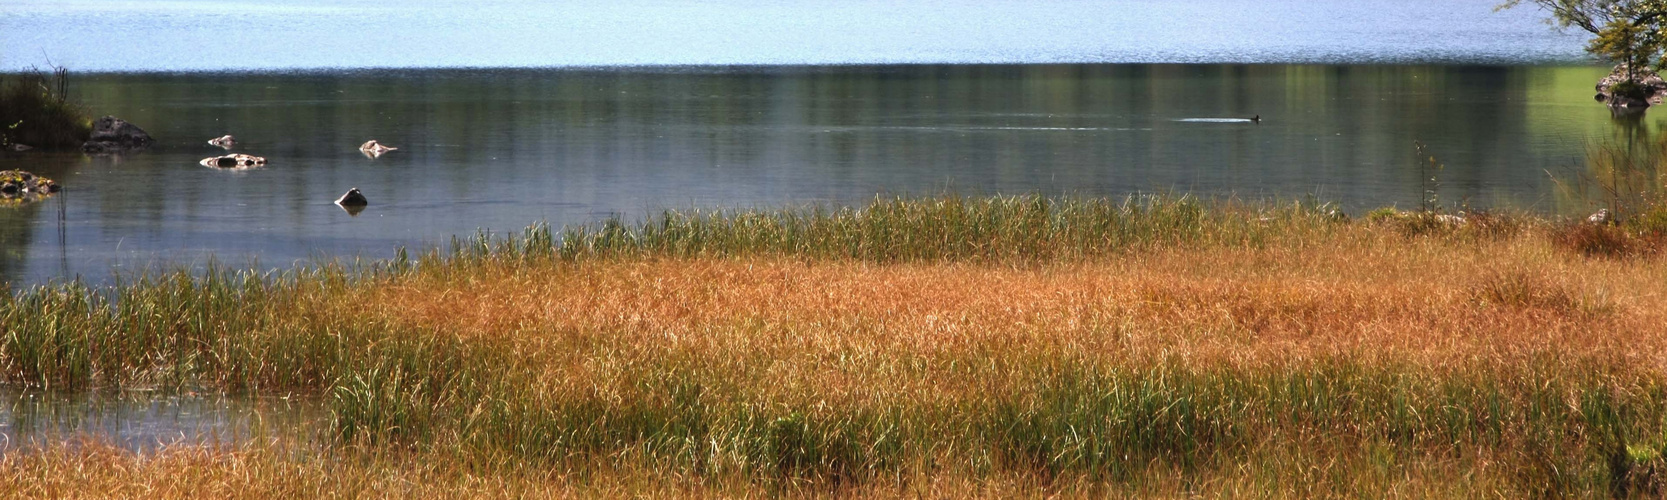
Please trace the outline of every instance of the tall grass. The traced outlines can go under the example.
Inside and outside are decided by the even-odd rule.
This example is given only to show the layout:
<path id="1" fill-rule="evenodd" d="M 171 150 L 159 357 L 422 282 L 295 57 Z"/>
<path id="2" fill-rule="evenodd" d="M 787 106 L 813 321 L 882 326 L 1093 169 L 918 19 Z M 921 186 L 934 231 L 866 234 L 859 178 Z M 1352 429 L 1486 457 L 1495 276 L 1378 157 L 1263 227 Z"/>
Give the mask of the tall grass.
<path id="1" fill-rule="evenodd" d="M 1412 234 L 1379 222 L 1348 222 L 1321 204 L 1242 205 L 1168 196 L 1116 200 L 952 197 L 877 201 L 863 208 L 664 213 L 639 224 L 616 220 L 558 232 L 539 225 L 511 238 L 480 234 L 440 249 L 366 265 L 327 265 L 275 274 L 226 271 L 142 275 L 105 288 L 72 283 L 21 289 L 0 301 L 0 377 L 13 384 L 67 389 L 150 386 L 310 393 L 327 401 L 332 454 L 408 457 L 491 474 L 547 469 L 579 484 L 645 475 L 766 492 L 860 492 L 936 481 L 1015 482 L 1037 488 L 1186 493 L 1231 483 L 1326 485 L 1348 491 L 1340 477 L 1312 477 L 1314 469 L 1395 483 L 1414 470 L 1455 481 L 1462 475 L 1433 464 L 1460 463 L 1477 493 L 1646 495 L 1659 490 L 1667 426 L 1664 263 L 1653 257 L 1593 260 L 1558 245 L 1559 224 L 1520 218 Z M 398 458 L 379 467 L 414 467 Z"/>
<path id="2" fill-rule="evenodd" d="M 1205 201 L 1189 196 L 1132 196 L 1121 199 L 1093 198 L 1051 199 L 1033 195 L 972 198 L 951 195 L 924 199 L 878 199 L 864 207 L 830 209 L 818 206 L 801 210 L 669 211 L 635 225 L 614 218 L 596 226 L 569 228 L 560 235 L 560 254 L 567 258 L 622 255 L 699 256 L 776 254 L 820 258 L 852 258 L 887 262 L 917 260 L 1043 260 L 1086 257 L 1146 247 L 1197 245 L 1255 245 L 1277 236 L 1326 230 L 1326 223 L 1347 219 L 1331 206 L 1309 202 L 1255 206 Z"/>

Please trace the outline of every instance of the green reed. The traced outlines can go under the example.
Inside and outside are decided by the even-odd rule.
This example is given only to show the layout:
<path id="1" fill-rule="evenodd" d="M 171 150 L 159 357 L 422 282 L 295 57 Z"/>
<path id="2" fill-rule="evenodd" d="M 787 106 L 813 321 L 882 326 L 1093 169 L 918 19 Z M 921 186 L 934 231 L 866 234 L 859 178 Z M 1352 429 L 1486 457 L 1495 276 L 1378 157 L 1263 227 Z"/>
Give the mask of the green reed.
<path id="1" fill-rule="evenodd" d="M 944 402 L 897 400 L 836 406 L 772 398 L 722 376 L 675 366 L 643 366 L 637 393 L 621 401 L 585 394 L 553 396 L 533 389 L 513 372 L 486 370 L 463 377 L 475 382 L 468 388 L 449 388 L 396 376 L 382 378 L 374 400 L 337 401 L 338 426 L 371 441 L 457 448 L 470 454 L 507 455 L 533 461 L 622 460 L 677 474 L 743 475 L 761 480 L 865 481 L 910 467 L 966 473 L 1025 470 L 1050 476 L 1129 481 L 1157 464 L 1185 471 L 1219 466 L 1271 440 L 1318 436 L 1337 442 L 1374 442 L 1420 453 L 1462 453 L 1477 449 L 1538 450 L 1584 485 L 1600 488 L 1649 461 L 1659 462 L 1667 393 L 1658 382 L 1600 375 L 1598 369 L 1540 367 L 1505 373 L 1490 369 L 1438 374 L 1414 367 L 1369 365 L 1342 358 L 1267 370 L 1195 369 L 1165 363 L 1101 365 L 1041 358 L 1021 365 L 1012 372 L 982 375 L 1021 378 L 1029 391 Z M 1540 471 L 1524 470 L 1528 487 L 1552 484 Z M 398 415 L 367 415 L 372 410 Z"/>
<path id="2" fill-rule="evenodd" d="M 1330 206 L 1311 202 L 1252 207 L 1223 202 L 1209 203 L 1190 196 L 1136 195 L 1119 200 L 1102 198 L 1047 198 L 1033 195 L 972 198 L 951 195 L 924 199 L 877 199 L 863 208 L 831 208 L 815 206 L 797 210 L 667 211 L 635 225 L 615 218 L 597 225 L 569 228 L 560 235 L 559 253 L 568 259 L 596 255 L 645 255 L 676 256 L 778 254 L 823 258 L 851 258 L 880 261 L 974 259 L 1044 259 L 1082 257 L 1157 245 L 1262 244 L 1272 238 L 1300 231 L 1324 231 L 1328 222 L 1347 219 Z"/>

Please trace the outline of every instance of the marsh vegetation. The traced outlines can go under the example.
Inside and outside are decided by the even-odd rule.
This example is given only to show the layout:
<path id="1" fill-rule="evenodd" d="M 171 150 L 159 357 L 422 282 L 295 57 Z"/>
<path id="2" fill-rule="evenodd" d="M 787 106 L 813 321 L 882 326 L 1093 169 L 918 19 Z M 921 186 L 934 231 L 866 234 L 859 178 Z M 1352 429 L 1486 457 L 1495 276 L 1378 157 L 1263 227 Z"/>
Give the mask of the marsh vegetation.
<path id="1" fill-rule="evenodd" d="M 1045 492 L 1233 496 L 1253 491 L 1281 496 L 1336 495 L 1365 490 L 1395 496 L 1659 495 L 1667 430 L 1667 280 L 1659 230 L 1639 225 L 1597 226 L 1508 213 L 1470 214 L 1464 224 L 1431 223 L 1418 214 L 1349 220 L 1316 203 L 1249 204 L 1178 197 L 1084 199 L 944 197 L 878 200 L 864 207 L 666 213 L 646 221 L 458 239 L 448 248 L 370 264 L 322 266 L 277 274 L 159 274 L 108 287 L 61 284 L 20 290 L 0 303 L 0 374 L 11 384 L 68 389 L 134 387 L 305 394 L 323 400 L 331 416 L 319 440 L 266 439 L 226 448 L 187 445 L 144 456 L 100 445 L 48 446 L 0 459 L 4 490 L 43 495 L 152 491 L 233 496 L 333 492 L 412 495 L 853 493 L 904 496 L 1004 496 Z M 1592 252 L 1577 242 L 1592 230 L 1625 244 L 1628 252 Z"/>

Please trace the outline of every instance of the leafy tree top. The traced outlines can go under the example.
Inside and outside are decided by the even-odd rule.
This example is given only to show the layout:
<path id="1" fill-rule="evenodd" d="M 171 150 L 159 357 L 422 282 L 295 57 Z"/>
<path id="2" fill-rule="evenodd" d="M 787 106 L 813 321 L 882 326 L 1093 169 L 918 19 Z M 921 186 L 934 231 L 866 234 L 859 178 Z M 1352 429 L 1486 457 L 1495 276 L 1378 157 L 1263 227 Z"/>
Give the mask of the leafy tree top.
<path id="1" fill-rule="evenodd" d="M 1667 0 L 1508 0 L 1498 7 L 1504 9 L 1526 4 L 1536 5 L 1552 15 L 1548 21 L 1562 28 L 1575 27 L 1593 34 L 1594 38 L 1587 45 L 1588 52 L 1627 66 L 1627 80 L 1636 80 L 1635 70 L 1648 66 L 1660 67 L 1663 62 L 1662 56 L 1667 44 Z"/>

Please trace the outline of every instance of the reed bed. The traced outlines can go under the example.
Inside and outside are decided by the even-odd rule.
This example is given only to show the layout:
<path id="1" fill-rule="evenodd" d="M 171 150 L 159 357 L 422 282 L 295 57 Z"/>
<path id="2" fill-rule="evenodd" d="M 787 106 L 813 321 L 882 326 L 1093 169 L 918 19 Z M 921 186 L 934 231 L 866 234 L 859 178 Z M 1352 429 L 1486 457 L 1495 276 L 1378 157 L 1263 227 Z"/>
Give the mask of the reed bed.
<path id="1" fill-rule="evenodd" d="M 1604 254 L 1567 243 L 1579 224 L 1509 214 L 1473 215 L 1462 225 L 1414 214 L 1352 221 L 1317 203 L 1250 205 L 1172 197 L 1081 199 L 943 197 L 878 201 L 863 208 L 667 213 L 649 220 L 455 240 L 452 247 L 365 265 L 324 265 L 275 275 L 225 271 L 141 276 L 109 288 L 67 284 L 20 290 L 0 302 L 0 375 L 13 384 L 65 389 L 149 387 L 308 393 L 326 400 L 332 414 L 323 446 L 252 444 L 235 450 L 182 448 L 150 457 L 94 447 L 52 447 L 0 460 L 0 480 L 42 496 L 121 494 L 125 487 L 189 496 L 219 483 L 238 493 L 327 487 L 352 494 L 416 496 L 857 494 L 867 496 L 1303 496 L 1646 496 L 1661 495 L 1667 428 L 1667 262 L 1648 249 L 1656 236 L 1633 227 L 1599 228 L 1641 250 Z M 66 483 L 48 481 L 70 471 L 98 476 Z"/>

